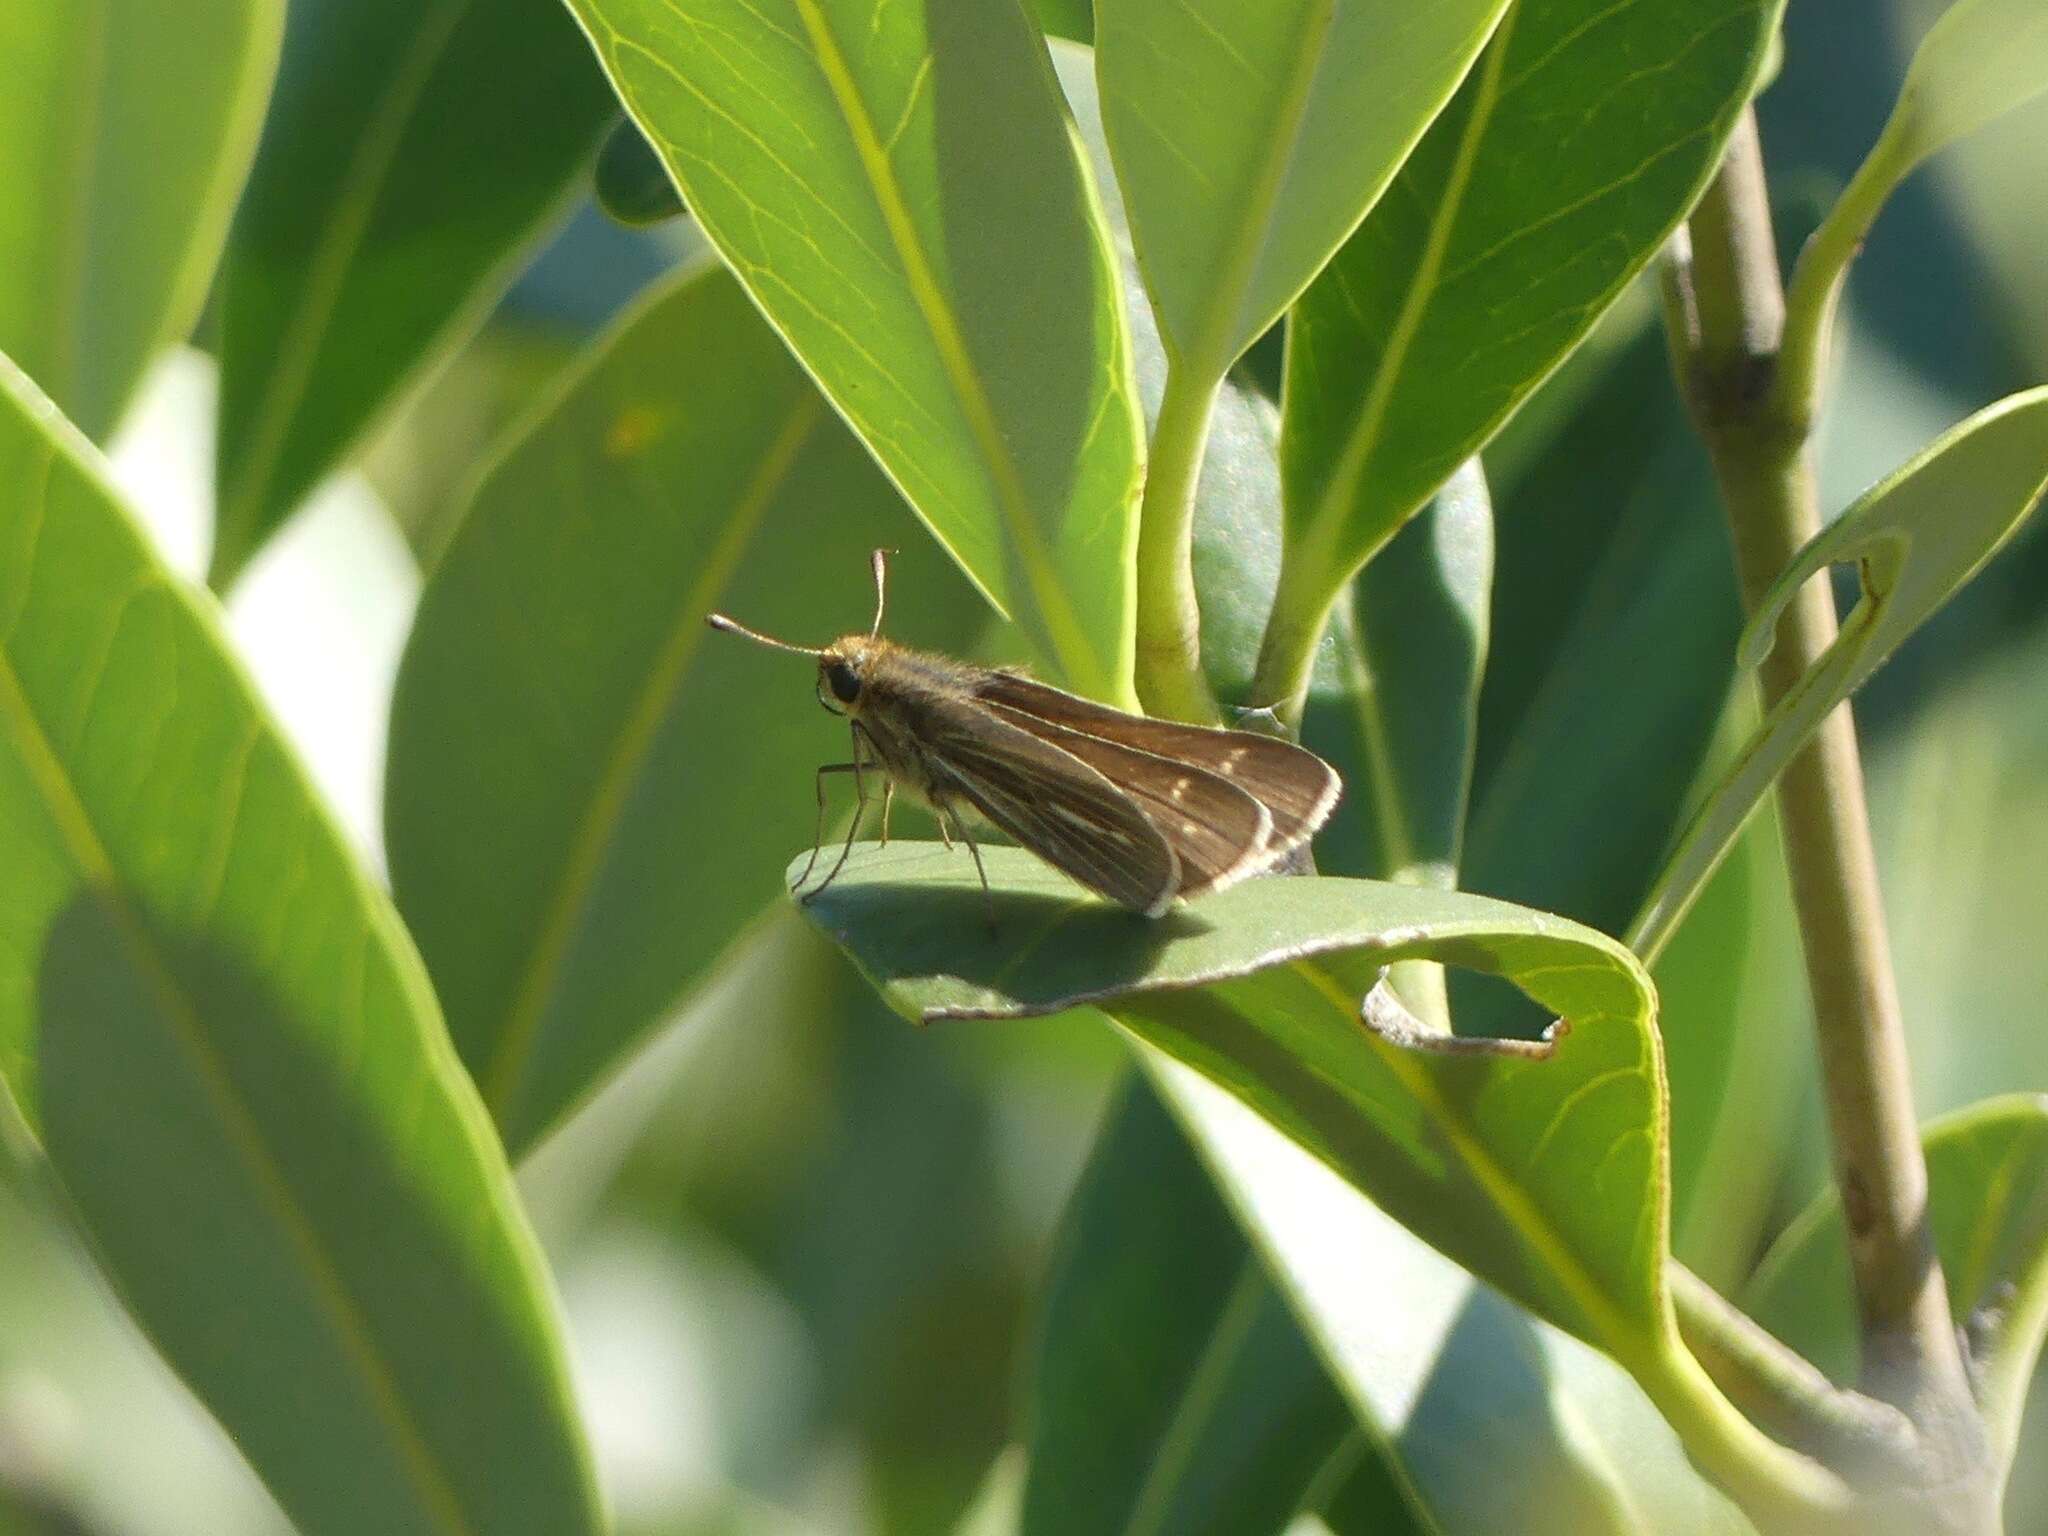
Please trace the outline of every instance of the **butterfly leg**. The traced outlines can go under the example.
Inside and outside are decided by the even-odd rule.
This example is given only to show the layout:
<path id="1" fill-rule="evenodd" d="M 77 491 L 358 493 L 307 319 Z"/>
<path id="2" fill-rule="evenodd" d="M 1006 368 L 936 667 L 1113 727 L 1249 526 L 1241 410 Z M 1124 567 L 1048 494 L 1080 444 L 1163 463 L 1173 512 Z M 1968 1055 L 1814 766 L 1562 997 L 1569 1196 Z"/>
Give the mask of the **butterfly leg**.
<path id="1" fill-rule="evenodd" d="M 992 894 L 978 847 L 968 830 L 964 820 L 956 817 L 956 826 L 972 857 L 982 886 L 986 915 L 990 937 L 995 938 L 997 926 Z"/>
<path id="2" fill-rule="evenodd" d="M 816 775 L 817 820 L 814 832 L 813 849 L 804 869 L 791 888 L 800 889 L 809 878 L 820 856 L 827 805 L 826 800 L 825 779 L 828 774 L 852 772 L 858 775 L 866 765 L 858 762 L 825 764 L 818 768 Z"/>
<path id="3" fill-rule="evenodd" d="M 880 836 L 880 846 L 886 848 L 889 840 L 889 823 L 895 789 L 895 781 L 885 778 L 883 789 Z"/>
<path id="4" fill-rule="evenodd" d="M 874 761 L 861 761 L 864 742 L 863 734 L 857 722 L 852 727 L 855 761 L 852 767 L 855 779 L 857 802 L 839 857 L 823 879 L 814 887 L 804 893 L 800 900 L 808 903 L 830 886 L 840 873 L 848 859 L 858 834 L 868 800 L 868 796 L 863 768 L 880 765 Z"/>

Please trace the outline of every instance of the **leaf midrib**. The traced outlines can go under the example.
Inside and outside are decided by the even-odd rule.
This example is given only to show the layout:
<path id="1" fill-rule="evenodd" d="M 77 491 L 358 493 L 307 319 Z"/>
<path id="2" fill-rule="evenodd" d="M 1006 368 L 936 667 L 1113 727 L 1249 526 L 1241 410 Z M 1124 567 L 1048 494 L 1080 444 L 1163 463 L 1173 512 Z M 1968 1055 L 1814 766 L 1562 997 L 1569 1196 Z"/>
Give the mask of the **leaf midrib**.
<path id="1" fill-rule="evenodd" d="M 815 0 L 792 0 L 810 38 L 817 63 L 848 132 L 911 293 L 991 479 L 991 488 L 1055 650 L 1077 682 L 1082 676 L 1074 661 L 1085 657 L 1090 679 L 1108 678 L 1112 669 L 1095 651 L 1073 609 L 1064 584 L 1048 562 L 1032 512 L 1032 498 L 1015 463 L 952 310 L 945 299 L 889 159 L 846 58 Z"/>
<path id="2" fill-rule="evenodd" d="M 1204 1425 L 1220 1398 L 1232 1363 L 1243 1353 L 1268 1283 L 1257 1255 L 1247 1252 L 1198 1356 L 1182 1384 L 1173 1412 L 1154 1446 L 1123 1526 L 1123 1536 L 1158 1536 L 1172 1508 L 1174 1497 L 1200 1440 Z"/>
<path id="3" fill-rule="evenodd" d="M 675 622 L 607 754 L 594 791 L 573 836 L 560 881 L 541 918 L 491 1053 L 478 1066 L 477 1077 L 495 1121 L 516 1146 L 520 1141 L 509 1118 L 529 1066 L 547 1006 L 554 997 L 578 922 L 613 843 L 636 777 L 651 749 L 675 692 L 708 631 L 702 622 L 715 594 L 724 589 L 808 441 L 824 419 L 823 401 L 805 386 L 795 396 L 788 417 L 768 445 L 687 594 L 677 604 Z"/>
<path id="4" fill-rule="evenodd" d="M 303 298 L 279 340 L 240 469 L 219 509 L 217 538 L 232 538 L 245 546 L 255 530 L 249 520 L 267 498 L 285 440 L 307 389 L 320 346 L 345 282 L 348 265 L 361 248 L 385 180 L 396 162 L 397 150 L 413 110 L 469 7 L 470 0 L 449 0 L 440 12 L 425 20 L 393 70 L 329 206 L 330 215 L 306 269 Z M 248 548 L 235 548 L 236 559 L 246 558 Z"/>
<path id="5" fill-rule="evenodd" d="M 1252 180 L 1247 200 L 1249 215 L 1237 222 L 1238 239 L 1225 246 L 1215 288 L 1216 295 L 1228 295 L 1228 304 L 1213 301 L 1207 306 L 1211 319 L 1191 364 L 1203 380 L 1221 377 L 1233 361 L 1233 343 L 1249 343 L 1242 320 L 1254 277 L 1273 236 L 1272 216 L 1300 148 L 1310 100 L 1325 57 L 1337 5 L 1309 6 L 1277 105 L 1276 131 L 1267 139 L 1274 151 L 1264 158 Z"/>
<path id="6" fill-rule="evenodd" d="M 1487 44 L 1476 86 L 1477 97 L 1464 127 L 1443 195 L 1437 200 L 1423 252 L 1403 299 L 1366 400 L 1345 441 L 1337 461 L 1306 522 L 1310 535 L 1326 546 L 1336 542 L 1338 526 L 1376 445 L 1411 350 L 1429 309 L 1476 166 L 1478 153 L 1499 97 L 1509 47 L 1520 12 L 1519 4 L 1509 6 Z"/>
<path id="7" fill-rule="evenodd" d="M 266 1147 L 261 1130 L 206 1037 L 195 1002 L 184 990 L 125 893 L 125 882 L 93 826 L 90 814 L 42 725 L 15 668 L 10 649 L 0 645 L 0 717 L 14 722 L 13 734 L 29 774 L 83 881 L 126 940 L 142 975 L 162 1006 L 175 1038 L 183 1044 L 218 1115 L 224 1140 L 241 1158 L 289 1245 L 298 1251 L 310 1289 L 388 1429 L 398 1455 L 426 1509 L 452 1536 L 481 1536 L 467 1518 L 452 1485 L 411 1416 L 362 1309 L 318 1241 L 317 1230 L 294 1199 L 288 1180 Z"/>

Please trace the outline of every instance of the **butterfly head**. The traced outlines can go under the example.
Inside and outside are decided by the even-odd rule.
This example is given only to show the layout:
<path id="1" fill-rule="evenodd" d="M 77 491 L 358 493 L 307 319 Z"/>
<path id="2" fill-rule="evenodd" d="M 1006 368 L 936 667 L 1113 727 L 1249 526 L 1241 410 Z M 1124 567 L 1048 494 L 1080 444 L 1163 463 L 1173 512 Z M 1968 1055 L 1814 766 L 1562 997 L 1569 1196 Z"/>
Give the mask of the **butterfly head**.
<path id="1" fill-rule="evenodd" d="M 855 634 L 843 637 L 819 652 L 817 693 L 821 704 L 830 712 L 851 717 L 859 716 L 867 687 L 873 661 L 882 643 L 870 635 Z"/>

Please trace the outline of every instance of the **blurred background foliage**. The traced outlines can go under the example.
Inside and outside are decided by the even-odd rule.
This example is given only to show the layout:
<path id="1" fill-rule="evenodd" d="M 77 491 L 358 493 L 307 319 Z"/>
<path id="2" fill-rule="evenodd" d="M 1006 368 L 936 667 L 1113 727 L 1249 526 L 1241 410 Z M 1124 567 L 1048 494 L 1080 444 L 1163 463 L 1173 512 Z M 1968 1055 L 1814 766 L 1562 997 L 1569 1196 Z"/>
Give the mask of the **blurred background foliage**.
<path id="1" fill-rule="evenodd" d="M 622 1533 L 924 1531 L 954 1528 L 1020 1423 L 1035 1316 L 1062 1212 L 1121 1062 L 1108 1033 L 1069 1020 L 909 1031 L 804 924 L 768 919 L 628 1069 L 526 1161 L 521 1175 L 566 1300 L 579 1383 Z M 1629 910 L 1601 861 L 1647 861 L 1708 752 L 1738 618 L 1707 466 L 1682 417 L 1647 294 L 1632 295 L 1487 453 L 1500 518 L 1497 592 L 1465 884 L 1618 926 Z M 1923 1114 L 2005 1091 L 2048 1091 L 2048 946 L 2039 943 L 2048 830 L 2048 523 L 2040 519 L 1861 695 L 1879 846 Z M 444 549 L 474 468 L 556 372 L 651 280 L 701 251 L 685 223 L 631 231 L 603 218 L 583 192 L 489 320 L 257 557 L 228 604 L 234 636 L 358 843 L 379 868 L 379 790 L 391 682 L 424 570 Z M 37 1183 L 9 1174 L 0 1209 L 0 1532 L 253 1536 L 287 1528 L 260 1486 L 121 1315 Z M 1915 176 L 1890 203 L 1854 272 L 1837 400 L 1821 448 L 1823 494 L 1831 511 L 1975 406 L 2048 375 L 2048 251 L 2039 211 L 2048 176 L 2048 100 L 2006 117 Z M 1822 1179 L 1821 1116 L 1810 1087 L 1796 947 L 1785 927 L 1765 830 L 1723 876 L 1666 964 L 1717 980 L 1675 990 L 1744 1023 L 1740 1032 L 1666 1016 L 1680 1095 L 1674 1106 L 1678 1252 L 1728 1285 Z M 1937 0 L 1796 0 L 1780 73 L 1758 108 L 1788 256 L 1873 140 Z M 158 366 L 114 439 L 117 473 L 180 569 L 205 569 L 215 369 L 191 349 Z M 1665 792 L 1640 826 L 1605 824 L 1600 775 L 1547 771 L 1546 736 L 1607 721 L 1608 772 Z M 2010 1530 L 2048 1530 L 2048 1395 L 2038 1389 L 2008 1504 Z M 1083 0 L 1040 0 L 1049 30 L 1085 35 Z M 1271 387 L 1278 354 L 1262 344 L 1244 371 Z M 918 637 L 915 594 L 904 593 L 897 631 Z M 1687 1165 L 1713 1171 L 1706 1193 L 1684 1183 Z"/>

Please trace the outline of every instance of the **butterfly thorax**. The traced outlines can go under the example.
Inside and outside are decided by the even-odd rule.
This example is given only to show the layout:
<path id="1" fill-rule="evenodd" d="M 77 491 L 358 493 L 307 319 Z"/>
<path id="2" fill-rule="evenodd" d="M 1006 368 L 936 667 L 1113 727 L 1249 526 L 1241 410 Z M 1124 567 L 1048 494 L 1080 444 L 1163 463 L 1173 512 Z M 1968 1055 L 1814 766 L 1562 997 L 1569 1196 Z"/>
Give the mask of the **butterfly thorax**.
<path id="1" fill-rule="evenodd" d="M 855 726 L 857 736 L 879 766 L 898 786 L 939 807 L 954 800 L 949 779 L 924 744 L 931 740 L 933 716 L 974 697 L 976 680 L 986 669 L 863 634 L 844 636 L 825 649 L 819 661 L 819 697 L 828 710 L 845 715 Z"/>

